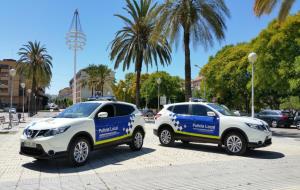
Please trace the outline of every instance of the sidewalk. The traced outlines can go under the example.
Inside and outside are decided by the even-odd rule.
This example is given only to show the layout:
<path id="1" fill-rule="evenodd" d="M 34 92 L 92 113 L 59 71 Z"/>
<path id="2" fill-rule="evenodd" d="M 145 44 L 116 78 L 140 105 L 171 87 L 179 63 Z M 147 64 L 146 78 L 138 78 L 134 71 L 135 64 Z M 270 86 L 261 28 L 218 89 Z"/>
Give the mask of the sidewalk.
<path id="1" fill-rule="evenodd" d="M 7 127 L 9 126 L 9 114 L 7 113 L 0 113 L 0 117 L 3 116 L 5 117 L 5 122 L 4 124 L 0 126 L 0 134 L 16 133 L 18 132 L 20 128 L 24 128 L 35 118 L 29 117 L 28 117 L 26 113 L 24 114 L 25 118 L 25 120 L 24 122 L 22 118 L 21 121 L 18 125 L 15 124 L 14 123 L 12 128 Z"/>

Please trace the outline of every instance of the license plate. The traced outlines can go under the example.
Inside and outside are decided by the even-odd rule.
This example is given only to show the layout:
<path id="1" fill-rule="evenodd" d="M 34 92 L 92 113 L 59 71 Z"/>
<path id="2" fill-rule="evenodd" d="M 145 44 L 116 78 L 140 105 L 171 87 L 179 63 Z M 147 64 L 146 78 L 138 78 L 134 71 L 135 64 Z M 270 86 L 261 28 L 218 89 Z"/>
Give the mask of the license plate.
<path id="1" fill-rule="evenodd" d="M 36 143 L 32 142 L 26 142 L 25 140 L 24 145 L 25 147 L 36 148 Z"/>

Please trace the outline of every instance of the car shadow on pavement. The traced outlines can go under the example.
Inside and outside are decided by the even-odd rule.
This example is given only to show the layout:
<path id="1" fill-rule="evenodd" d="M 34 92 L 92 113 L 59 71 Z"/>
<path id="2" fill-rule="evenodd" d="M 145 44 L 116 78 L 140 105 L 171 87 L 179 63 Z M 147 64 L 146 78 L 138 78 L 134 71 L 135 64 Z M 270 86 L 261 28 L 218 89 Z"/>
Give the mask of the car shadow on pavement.
<path id="1" fill-rule="evenodd" d="M 222 154 L 230 156 L 230 155 L 227 154 L 225 148 L 223 147 L 221 148 L 216 145 L 208 144 L 201 144 L 193 143 L 187 144 L 179 143 L 175 143 L 173 147 L 171 148 L 178 148 L 191 150 L 200 151 L 211 153 Z M 262 159 L 279 159 L 284 157 L 286 156 L 282 153 L 273 151 L 258 149 L 254 149 L 256 150 L 251 150 L 247 152 L 246 153 L 243 157 L 253 158 Z"/>
<path id="2" fill-rule="evenodd" d="M 97 151 L 91 153 L 88 163 L 86 165 L 79 167 L 74 167 L 70 165 L 66 159 L 48 160 L 36 160 L 32 162 L 26 163 L 22 165 L 25 168 L 31 170 L 44 172 L 49 173 L 70 173 L 86 171 L 99 168 L 110 165 L 116 165 L 114 166 L 122 165 L 122 161 L 133 159 L 137 157 L 151 153 L 155 151 L 155 149 L 148 148 L 144 147 L 139 151 L 133 151 L 127 146 L 119 146 L 115 148 L 104 149 Z"/>

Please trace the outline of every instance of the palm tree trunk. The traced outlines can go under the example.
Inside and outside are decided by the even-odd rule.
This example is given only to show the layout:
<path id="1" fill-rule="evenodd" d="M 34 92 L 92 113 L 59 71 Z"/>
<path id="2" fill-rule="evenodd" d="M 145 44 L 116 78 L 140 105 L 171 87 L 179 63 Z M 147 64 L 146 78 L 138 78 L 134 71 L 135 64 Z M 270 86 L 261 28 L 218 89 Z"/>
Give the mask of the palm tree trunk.
<path id="1" fill-rule="evenodd" d="M 191 86 L 191 70 L 190 53 L 190 46 L 189 48 L 190 42 L 190 34 L 188 29 L 184 28 L 184 40 L 185 58 L 185 101 L 189 101 L 189 98 L 192 97 Z"/>
<path id="2" fill-rule="evenodd" d="M 137 57 L 136 62 L 136 87 L 135 102 L 136 105 L 139 109 L 140 103 L 140 80 L 141 76 L 142 64 L 142 56 L 143 56 L 141 52 Z"/>

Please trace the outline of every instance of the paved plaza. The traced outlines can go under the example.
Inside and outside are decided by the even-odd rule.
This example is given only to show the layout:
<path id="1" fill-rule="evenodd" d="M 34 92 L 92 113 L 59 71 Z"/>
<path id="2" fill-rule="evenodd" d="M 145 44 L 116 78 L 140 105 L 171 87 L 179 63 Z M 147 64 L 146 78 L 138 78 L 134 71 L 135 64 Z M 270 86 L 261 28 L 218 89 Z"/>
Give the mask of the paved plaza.
<path id="1" fill-rule="evenodd" d="M 162 189 L 205 189 L 209 190 L 226 189 L 252 189 L 283 189 L 300 190 L 300 131 L 294 128 L 286 129 L 274 129 L 273 145 L 272 146 L 252 151 L 246 155 L 241 157 L 227 155 L 224 150 L 219 149 L 217 146 L 209 144 L 196 144 L 184 145 L 178 142 L 173 148 L 161 147 L 157 138 L 152 134 L 153 124 L 149 123 L 145 126 L 147 131 L 144 147 L 141 152 L 133 152 L 126 146 L 122 146 L 112 149 L 102 150 L 93 153 L 87 165 L 79 168 L 73 168 L 69 166 L 67 162 L 63 160 L 47 161 L 36 161 L 32 158 L 19 155 L 19 137 L 25 124 L 21 124 L 18 133 L 0 134 L 0 189 L 7 190 L 15 189 L 20 190 L 25 190 L 46 189 L 51 190 L 70 189 L 74 190 L 79 189 L 103 189 L 107 190 L 122 189 L 127 189 L 131 190 L 138 189 Z M 45 117 L 48 115 L 44 113 L 39 115 L 39 117 Z M 32 120 L 36 120 L 40 118 L 32 118 Z"/>

